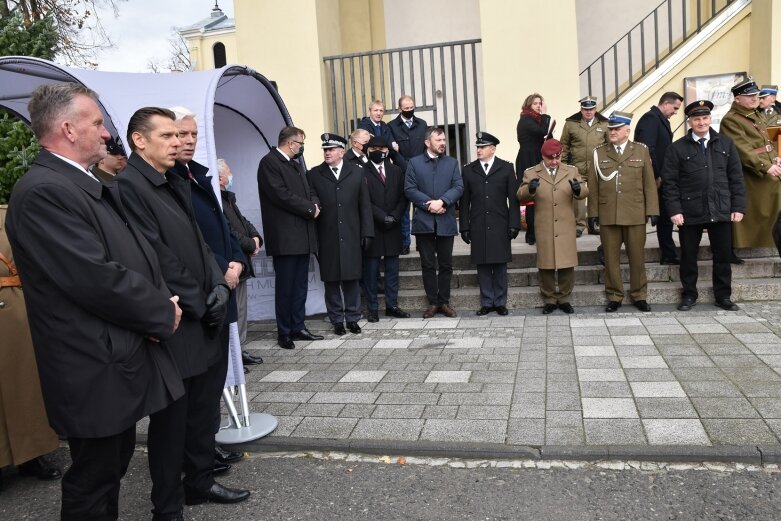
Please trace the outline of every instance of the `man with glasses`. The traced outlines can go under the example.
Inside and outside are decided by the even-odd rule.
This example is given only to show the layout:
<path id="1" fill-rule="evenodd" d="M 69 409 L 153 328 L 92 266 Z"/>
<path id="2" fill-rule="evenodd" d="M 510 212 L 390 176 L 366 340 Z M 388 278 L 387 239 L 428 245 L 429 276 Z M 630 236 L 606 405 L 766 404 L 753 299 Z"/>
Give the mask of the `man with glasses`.
<path id="1" fill-rule="evenodd" d="M 288 126 L 280 131 L 277 146 L 261 159 L 257 175 L 263 227 L 267 254 L 272 257 L 275 274 L 275 306 L 279 347 L 286 349 L 295 349 L 294 340 L 310 341 L 324 339 L 321 335 L 312 334 L 305 328 L 305 308 L 308 286 L 310 255 L 317 252 L 317 238 L 315 220 L 320 215 L 320 202 L 308 183 L 302 164 L 297 160 L 303 155 L 305 134 L 298 127 Z"/>

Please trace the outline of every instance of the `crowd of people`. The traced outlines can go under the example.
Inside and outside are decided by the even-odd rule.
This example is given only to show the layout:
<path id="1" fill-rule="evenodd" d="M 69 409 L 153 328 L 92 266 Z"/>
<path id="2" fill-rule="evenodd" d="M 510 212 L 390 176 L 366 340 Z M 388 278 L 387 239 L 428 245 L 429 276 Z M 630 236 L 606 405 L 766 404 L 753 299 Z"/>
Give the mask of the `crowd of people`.
<path id="1" fill-rule="evenodd" d="M 680 265 L 682 294 L 678 309 L 686 312 L 697 303 L 697 253 L 705 230 L 712 250 L 715 305 L 729 311 L 739 309 L 731 299 L 731 264 L 741 262 L 733 248 L 781 246 L 781 158 L 766 129 L 781 123 L 776 86 L 761 88 L 750 77 L 731 88 L 735 99 L 718 132 L 711 125 L 712 102 L 698 99 L 684 108 L 690 130 L 675 142 L 669 121 L 682 107 L 683 96 L 669 91 L 639 120 L 631 141 L 633 114 L 617 111 L 605 118 L 592 95 L 580 99 L 580 111 L 567 118 L 558 140 L 541 94 L 526 97 L 517 127 L 518 149 L 515 165 L 495 155 L 501 140 L 485 130 L 475 134 L 476 160 L 462 167 L 447 151 L 445 131 L 418 118 L 410 95 L 398 99 L 398 116 L 386 124 L 383 101 L 374 101 L 354 132 L 345 137 L 326 132 L 319 137 L 324 162 L 306 171 L 301 160 L 307 133 L 293 125 L 281 129 L 276 145 L 258 163 L 257 178 L 264 238 L 237 207 L 229 164 L 218 160 L 219 195 L 213 189 L 209 169 L 193 160 L 199 137 L 196 114 L 184 107 L 143 107 L 130 117 L 126 136 L 129 158 L 120 139 L 107 133 L 95 92 L 74 83 L 48 84 L 35 89 L 29 104 L 31 126 L 43 149 L 13 191 L 4 228 L 9 244 L 0 243 L 3 330 L 14 323 L 16 354 L 2 353 L 13 374 L 0 380 L 0 439 L 0 467 L 17 464 L 21 474 L 56 480 L 62 474 L 42 457 L 56 447 L 58 435 L 68 440 L 72 462 L 62 479 L 62 520 L 117 519 L 119 486 L 133 452 L 137 420 L 149 415 L 148 453 L 154 521 L 184 519 L 182 506 L 206 502 L 235 503 L 248 499 L 250 491 L 223 486 L 214 479 L 242 457 L 214 444 L 228 364 L 229 324 L 237 321 L 241 343 L 247 341 L 247 280 L 254 275 L 252 262 L 263 246 L 274 264 L 277 341 L 282 349 L 295 349 L 295 342 L 324 339 L 306 328 L 305 315 L 311 254 L 318 258 L 328 318 L 336 335 L 361 334 L 360 320 L 379 322 L 379 292 L 384 292 L 385 316 L 404 319 L 411 315 L 399 306 L 399 257 L 409 253 L 414 234 L 427 301 L 422 317 L 459 315 L 450 301 L 454 239 L 468 243 L 479 281 L 480 305 L 476 315 L 508 315 L 508 264 L 512 258 L 511 244 L 522 231 L 521 205 L 526 206 L 526 243 L 535 246 L 543 314 L 575 312 L 571 301 L 578 261 L 577 238 L 599 233 L 605 268 L 606 313 L 618 311 L 625 298 L 619 255 L 624 245 L 629 261 L 629 301 L 642 312 L 650 311 L 645 264 L 646 225 L 657 226 L 661 264 Z M 680 257 L 673 241 L 673 226 L 679 230 Z M 263 363 L 245 351 L 244 364 Z"/>

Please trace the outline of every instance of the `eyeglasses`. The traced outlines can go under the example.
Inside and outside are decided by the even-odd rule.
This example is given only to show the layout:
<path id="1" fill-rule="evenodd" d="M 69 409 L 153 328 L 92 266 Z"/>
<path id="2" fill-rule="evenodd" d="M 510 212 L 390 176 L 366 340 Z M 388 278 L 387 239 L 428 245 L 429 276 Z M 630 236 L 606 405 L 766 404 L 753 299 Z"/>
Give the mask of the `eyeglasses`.
<path id="1" fill-rule="evenodd" d="M 291 140 L 291 142 L 296 143 L 302 146 L 304 146 L 304 142 L 297 141 L 295 140 Z"/>

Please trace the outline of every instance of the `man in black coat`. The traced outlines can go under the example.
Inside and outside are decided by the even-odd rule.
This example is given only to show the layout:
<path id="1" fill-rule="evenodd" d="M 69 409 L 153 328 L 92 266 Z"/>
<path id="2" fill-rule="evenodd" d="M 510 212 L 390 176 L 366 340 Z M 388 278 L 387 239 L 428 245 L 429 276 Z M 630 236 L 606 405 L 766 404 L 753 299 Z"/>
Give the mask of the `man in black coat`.
<path id="1" fill-rule="evenodd" d="M 683 290 L 678 310 L 688 311 L 695 305 L 698 295 L 696 286 L 698 277 L 697 255 L 703 230 L 707 229 L 711 249 L 713 253 L 713 289 L 716 306 L 733 312 L 739 309 L 731 300 L 731 267 L 732 223 L 741 221 L 746 210 L 746 195 L 742 167 L 736 146 L 728 137 L 710 128 L 712 103 L 706 100 L 698 100 L 688 105 L 685 110 L 691 130 L 682 138 L 674 142 L 668 150 L 663 170 L 662 196 L 670 214 L 671 223 L 678 226 L 681 249 L 680 273 Z"/>
<path id="2" fill-rule="evenodd" d="M 362 332 L 358 322 L 361 318 L 360 301 L 360 282 L 362 274 L 362 252 L 370 248 L 374 231 L 368 190 L 362 167 L 343 161 L 346 139 L 334 134 L 323 134 L 321 138 L 325 162 L 307 172 L 307 177 L 322 206 L 322 213 L 317 221 L 318 245 L 318 258 L 321 279 L 324 283 L 326 308 L 335 333 L 342 336 L 346 333 L 345 326 L 354 334 Z"/>
<path id="3" fill-rule="evenodd" d="M 373 137 L 368 144 L 369 163 L 363 170 L 368 189 L 375 232 L 375 236 L 369 249 L 363 256 L 363 284 L 368 307 L 367 320 L 371 322 L 378 322 L 378 280 L 381 261 L 384 261 L 385 295 L 386 315 L 398 318 L 409 318 L 410 314 L 398 307 L 399 277 L 399 257 L 402 247 L 402 236 L 400 223 L 404 210 L 409 206 L 404 193 L 404 172 L 388 160 L 388 144 L 383 138 Z"/>
<path id="4" fill-rule="evenodd" d="M 313 334 L 305 328 L 305 307 L 307 295 L 310 255 L 317 252 L 317 238 L 315 222 L 320 213 L 319 200 L 309 184 L 302 166 L 298 159 L 303 153 L 305 135 L 302 129 L 291 126 L 282 129 L 278 137 L 278 145 L 262 158 L 259 164 L 257 178 L 267 255 L 272 256 L 275 275 L 275 303 L 278 343 L 283 349 L 295 349 L 294 340 L 322 340 L 322 336 Z"/>
<path id="5" fill-rule="evenodd" d="M 109 138 L 94 91 L 73 83 L 49 84 L 36 88 L 28 105 L 33 129 L 43 149 L 26 175 L 21 178 L 12 192 L 6 226 L 25 291 L 26 306 L 50 426 L 60 435 L 68 438 L 72 463 L 62 480 L 61 519 L 68 521 L 90 519 L 117 520 L 120 483 L 134 451 L 136 422 L 180 398 L 184 392 L 180 375 L 165 342 L 176 330 L 182 313 L 161 277 L 158 259 L 148 241 L 128 221 L 114 185 L 104 185 L 86 169 L 106 155 L 105 140 Z"/>
<path id="6" fill-rule="evenodd" d="M 427 125 L 426 121 L 416 116 L 414 99 L 408 95 L 404 95 L 399 98 L 398 105 L 399 115 L 388 123 L 389 127 L 398 146 L 398 154 L 407 161 L 413 157 L 424 153 L 426 149 L 425 140 Z M 409 208 L 408 204 L 401 221 L 402 238 L 403 242 L 402 254 L 408 254 L 411 243 L 411 233 Z"/>
<path id="7" fill-rule="evenodd" d="M 403 156 L 398 153 L 399 147 L 389 126 L 383 120 L 385 109 L 384 101 L 379 100 L 373 100 L 369 107 L 369 115 L 362 118 L 358 124 L 358 128 L 366 130 L 373 136 L 384 138 L 390 145 L 389 157 L 392 161 L 403 170 L 405 170 L 407 161 Z"/>
<path id="8" fill-rule="evenodd" d="M 364 129 L 358 128 L 351 133 L 349 137 L 349 141 L 351 148 L 347 150 L 344 156 L 344 160 L 363 167 L 368 161 L 366 153 L 367 144 L 372 137 L 371 133 Z"/>
<path id="9" fill-rule="evenodd" d="M 476 136 L 477 160 L 465 166 L 462 171 L 464 190 L 460 205 L 460 234 L 463 241 L 471 245 L 471 260 L 477 267 L 482 307 L 476 313 L 479 317 L 495 311 L 500 315 L 507 315 L 507 264 L 512 259 L 511 242 L 520 232 L 520 207 L 516 194 L 518 182 L 512 164 L 495 156 L 496 147 L 500 142 L 496 137 L 486 132 L 478 132 Z"/>
<path id="10" fill-rule="evenodd" d="M 681 107 L 683 97 L 675 92 L 665 92 L 659 100 L 658 105 L 653 107 L 639 119 L 635 129 L 634 141 L 645 144 L 648 148 L 656 181 L 660 207 L 660 217 L 657 227 L 657 236 L 660 249 L 660 265 L 676 265 L 680 262 L 676 254 L 674 241 L 672 235 L 673 229 L 668 210 L 664 205 L 661 185 L 663 181 L 661 174 L 665 160 L 666 152 L 672 142 L 673 134 L 669 119 L 676 114 Z"/>
<path id="11" fill-rule="evenodd" d="M 171 171 L 180 145 L 174 120 L 175 115 L 167 109 L 148 107 L 137 110 L 128 123 L 128 143 L 132 151 L 127 167 L 117 178 L 123 199 L 133 222 L 151 243 L 158 255 L 164 279 L 168 287 L 179 294 L 183 311 L 182 326 L 169 342 L 185 384 L 185 396 L 162 411 L 150 416 L 148 439 L 150 474 L 153 482 L 152 497 L 154 519 L 165 520 L 180 515 L 185 499 L 192 500 L 200 491 L 214 491 L 214 500 L 230 499 L 238 492 L 215 483 L 212 477 L 214 465 L 214 376 L 209 369 L 220 362 L 222 355 L 218 332 L 222 329 L 227 311 L 228 289 L 220 270 L 204 242 L 193 213 L 188 183 Z"/>

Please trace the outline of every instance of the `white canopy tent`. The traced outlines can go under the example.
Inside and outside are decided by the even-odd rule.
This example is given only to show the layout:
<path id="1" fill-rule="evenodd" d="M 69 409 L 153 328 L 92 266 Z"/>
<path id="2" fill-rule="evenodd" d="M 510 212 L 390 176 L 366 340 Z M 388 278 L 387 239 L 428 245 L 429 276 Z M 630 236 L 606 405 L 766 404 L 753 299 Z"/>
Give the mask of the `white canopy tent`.
<path id="1" fill-rule="evenodd" d="M 281 98 L 272 84 L 262 75 L 247 67 L 232 65 L 210 71 L 162 74 L 118 73 L 68 68 L 46 60 L 28 57 L 0 57 L 0 106 L 29 123 L 28 103 L 30 95 L 35 88 L 45 83 L 73 81 L 84 85 L 98 93 L 107 128 L 112 135 L 126 141 L 127 124 L 133 112 L 144 106 L 185 106 L 197 114 L 199 138 L 194 160 L 210 167 L 215 191 L 219 191 L 216 170 L 217 158 L 224 158 L 234 174 L 234 191 L 243 214 L 263 233 L 256 176 L 259 160 L 275 145 L 279 131 L 292 121 Z M 271 258 L 266 257 L 264 248 L 254 260 L 256 277 L 248 282 L 248 319 L 253 320 L 274 318 L 274 275 Z M 312 260 L 310 267 L 309 296 L 307 300 L 307 314 L 323 312 L 325 307 L 317 263 Z"/>

